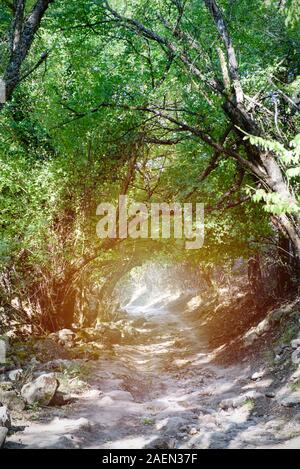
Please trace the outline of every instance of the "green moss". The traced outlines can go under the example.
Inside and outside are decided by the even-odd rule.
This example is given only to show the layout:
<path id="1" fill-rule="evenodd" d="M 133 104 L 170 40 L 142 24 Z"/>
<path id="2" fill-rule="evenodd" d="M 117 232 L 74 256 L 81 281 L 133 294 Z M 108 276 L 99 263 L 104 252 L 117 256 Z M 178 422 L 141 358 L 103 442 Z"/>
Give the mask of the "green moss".
<path id="1" fill-rule="evenodd" d="M 250 411 L 251 410 L 254 408 L 255 404 L 255 400 L 254 400 L 250 398 L 246 400 L 243 405 L 247 407 Z"/>
<path id="2" fill-rule="evenodd" d="M 142 421 L 144 425 L 152 426 L 155 425 L 155 420 L 150 418 L 144 418 Z"/>

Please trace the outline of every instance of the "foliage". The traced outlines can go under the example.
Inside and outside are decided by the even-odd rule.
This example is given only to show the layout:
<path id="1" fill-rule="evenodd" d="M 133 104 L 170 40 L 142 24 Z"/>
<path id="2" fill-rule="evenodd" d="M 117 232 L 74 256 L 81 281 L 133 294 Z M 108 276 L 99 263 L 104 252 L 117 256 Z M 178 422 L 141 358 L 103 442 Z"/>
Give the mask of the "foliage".
<path id="1" fill-rule="evenodd" d="M 289 183 L 293 188 L 295 193 L 299 195 L 300 157 L 300 133 L 291 141 L 289 149 L 286 149 L 284 145 L 277 141 L 266 140 L 260 137 L 256 137 L 250 136 L 249 138 L 252 143 L 258 145 L 266 151 L 274 152 L 280 160 L 282 166 L 284 167 L 286 176 Z M 266 192 L 264 189 L 258 189 L 254 191 L 253 199 L 256 203 L 263 200 L 265 202 L 264 209 L 268 212 L 275 214 L 290 213 L 299 214 L 300 210 L 300 205 L 280 196 L 279 194 Z"/>
<path id="2" fill-rule="evenodd" d="M 73 290 L 86 301 L 85 291 L 104 286 L 109 291 L 119 273 L 154 257 L 206 266 L 230 262 L 238 256 L 247 256 L 253 251 L 254 241 L 274 235 L 267 214 L 299 214 L 299 205 L 257 184 L 257 177 L 247 170 L 241 175 L 239 162 L 227 153 L 236 149 L 244 160 L 249 161 L 242 139 L 231 129 L 224 141 L 226 151 L 208 175 L 202 178 L 216 151 L 196 133 L 202 131 L 219 143 L 230 123 L 223 104 L 233 90 L 227 89 L 225 98 L 206 86 L 208 81 L 215 79 L 220 83 L 225 79 L 219 59 L 226 51 L 204 2 L 118 0 L 110 3 L 120 14 L 141 23 L 165 39 L 167 44 L 160 44 L 138 33 L 134 27 L 119 21 L 106 10 L 106 2 L 90 0 L 59 0 L 50 3 L 31 48 L 22 64 L 20 79 L 11 99 L 0 112 L 0 204 L 1 212 L 0 265 L 1 269 L 0 300 L 5 309 L 26 322 L 29 312 L 36 318 L 35 327 L 49 327 L 49 318 L 63 316 L 62 298 L 68 297 Z M 299 0 L 287 0 L 280 9 L 277 1 L 243 0 L 236 2 L 220 0 L 219 4 L 227 22 L 238 57 L 240 79 L 245 95 L 247 111 L 262 130 L 261 135 L 246 135 L 250 144 L 273 154 L 280 165 L 287 185 L 298 196 L 300 171 L 299 104 Z M 129 199 L 145 202 L 203 202 L 207 205 L 205 248 L 196 252 L 185 252 L 182 241 L 173 240 L 162 241 L 127 240 L 108 247 L 96 237 L 96 206 L 103 201 L 116 202 L 134 161 L 128 189 Z M 0 12 L 0 71 L 4 73 L 10 59 L 8 37 L 14 15 L 8 3 L 2 1 Z M 188 55 L 206 79 L 197 79 L 180 58 L 183 53 Z M 176 51 L 167 50 L 168 41 L 175 43 Z M 27 14 L 36 2 L 26 1 Z M 181 28 L 186 34 L 182 37 L 173 33 Z"/>

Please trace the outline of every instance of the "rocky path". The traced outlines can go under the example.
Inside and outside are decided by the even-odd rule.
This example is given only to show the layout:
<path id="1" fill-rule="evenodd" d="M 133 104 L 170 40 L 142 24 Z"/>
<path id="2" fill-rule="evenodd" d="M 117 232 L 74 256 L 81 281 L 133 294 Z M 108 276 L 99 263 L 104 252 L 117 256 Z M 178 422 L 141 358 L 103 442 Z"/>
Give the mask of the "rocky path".
<path id="1" fill-rule="evenodd" d="M 192 324 L 186 324 L 180 316 L 174 313 L 157 315 L 141 323 L 137 340 L 132 345 L 115 345 L 115 355 L 104 357 L 93 364 L 89 389 L 80 394 L 76 402 L 66 407 L 49 409 L 34 422 L 20 422 L 20 426 L 7 440 L 7 447 L 18 448 L 102 448 L 106 449 L 143 448 L 239 448 L 283 447 L 300 448 L 300 406 L 287 407 L 277 400 L 277 394 L 283 396 L 289 385 L 283 382 L 280 389 L 273 392 L 275 378 L 267 368 L 253 375 L 253 366 L 245 360 L 241 365 L 224 368 L 212 365 L 213 354 L 209 353 L 205 338 L 198 334 Z"/>

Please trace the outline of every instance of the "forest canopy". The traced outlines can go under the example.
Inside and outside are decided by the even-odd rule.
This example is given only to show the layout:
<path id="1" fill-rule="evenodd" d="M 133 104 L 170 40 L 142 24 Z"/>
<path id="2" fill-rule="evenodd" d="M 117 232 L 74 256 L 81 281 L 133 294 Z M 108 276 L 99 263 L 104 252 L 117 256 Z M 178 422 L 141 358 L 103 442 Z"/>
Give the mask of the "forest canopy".
<path id="1" fill-rule="evenodd" d="M 103 299 L 108 296 L 118 279 L 133 267 L 155 256 L 207 266 L 229 262 L 240 256 L 248 256 L 267 245 L 277 245 L 283 237 L 297 270 L 300 256 L 300 214 L 299 210 L 300 152 L 299 110 L 300 106 L 300 0 L 154 0 L 150 1 L 138 0 L 0 0 L 0 72 L 5 88 L 5 98 L 0 105 L 0 164 L 1 218 L 0 259 L 1 267 L 0 302 L 3 315 L 28 321 L 28 311 L 37 327 L 51 329 L 72 323 L 78 294 L 101 279 Z M 184 244 L 175 240 L 99 240 L 96 234 L 96 207 L 103 201 L 117 203 L 120 193 L 140 202 L 205 202 L 205 243 L 203 248 L 192 253 L 184 249 Z"/>

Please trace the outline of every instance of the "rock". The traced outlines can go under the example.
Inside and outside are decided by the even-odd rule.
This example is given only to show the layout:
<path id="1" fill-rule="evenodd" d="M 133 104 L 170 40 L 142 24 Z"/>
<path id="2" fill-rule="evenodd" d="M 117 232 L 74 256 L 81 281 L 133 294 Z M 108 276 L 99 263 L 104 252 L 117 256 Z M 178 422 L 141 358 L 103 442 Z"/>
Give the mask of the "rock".
<path id="1" fill-rule="evenodd" d="M 8 431 L 8 429 L 4 427 L 0 427 L 0 449 L 2 449 L 5 443 L 6 438 Z"/>
<path id="2" fill-rule="evenodd" d="M 1 383 L 0 388 L 0 402 L 8 408 L 9 410 L 22 411 L 25 409 L 25 403 L 21 396 L 20 397 L 16 390 L 10 389 L 6 390 L 2 388 L 2 384 L 7 384 L 5 383 Z"/>
<path id="3" fill-rule="evenodd" d="M 276 309 L 278 310 L 274 310 L 271 314 L 270 321 L 271 319 L 272 324 L 274 324 L 280 321 L 281 321 L 282 317 L 284 316 L 285 312 L 283 309 Z"/>
<path id="4" fill-rule="evenodd" d="M 1 427 L 5 427 L 8 429 L 12 428 L 11 427 L 11 420 L 9 412 L 7 407 L 6 406 L 2 406 L 1 408 L 0 406 L 0 429 Z"/>
<path id="5" fill-rule="evenodd" d="M 5 391 L 9 391 L 14 390 L 14 386 L 13 386 L 12 382 L 8 381 L 4 381 L 0 383 L 0 393 Z"/>
<path id="6" fill-rule="evenodd" d="M 81 365 L 85 361 L 78 359 L 69 360 L 65 359 L 56 359 L 45 363 L 40 366 L 39 369 L 45 370 L 47 371 L 52 370 L 50 371 L 56 370 L 61 371 L 76 364 Z"/>
<path id="7" fill-rule="evenodd" d="M 161 431 L 163 431 L 164 435 L 170 437 L 176 437 L 178 433 L 182 433 L 183 431 L 186 435 L 187 430 L 188 432 L 188 427 L 186 419 L 184 417 L 175 416 L 171 417 L 168 417 L 164 419 L 159 421 L 156 425 L 156 428 Z"/>
<path id="8" fill-rule="evenodd" d="M 261 379 L 264 375 L 265 374 L 265 370 L 260 370 L 262 371 L 256 372 L 251 376 L 251 380 L 256 381 Z"/>
<path id="9" fill-rule="evenodd" d="M 40 365 L 41 362 L 39 361 L 34 357 L 30 360 L 30 364 L 33 366 L 37 366 Z"/>
<path id="10" fill-rule="evenodd" d="M 190 435 L 195 435 L 199 432 L 198 431 L 197 429 L 193 427 L 189 432 Z"/>
<path id="11" fill-rule="evenodd" d="M 106 394 L 106 395 L 115 400 L 126 401 L 132 401 L 134 400 L 132 394 L 129 392 L 121 390 L 114 390 L 107 393 Z"/>
<path id="12" fill-rule="evenodd" d="M 56 339 L 47 337 L 42 339 L 37 340 L 34 346 L 35 353 L 35 357 L 38 361 L 37 365 L 42 362 L 46 362 L 52 360 L 59 359 L 57 358 L 66 359 L 70 359 L 71 355 L 70 351 L 65 346 L 61 344 L 57 336 Z"/>
<path id="13" fill-rule="evenodd" d="M 271 327 L 270 318 L 269 316 L 268 316 L 256 326 L 251 328 L 244 336 L 243 339 L 246 346 L 249 346 L 253 344 L 256 339 L 264 334 L 269 331 Z"/>
<path id="14" fill-rule="evenodd" d="M 59 438 L 56 442 L 49 446 L 48 445 L 48 449 L 80 449 L 80 445 L 75 441 L 73 440 L 73 436 L 71 435 L 66 435 L 59 437 Z"/>
<path id="15" fill-rule="evenodd" d="M 86 418 L 83 417 L 76 420 L 70 421 L 69 420 L 65 428 L 68 433 L 69 432 L 76 432 L 85 431 L 89 432 L 92 431 L 93 428 L 93 424 Z"/>
<path id="16" fill-rule="evenodd" d="M 270 327 L 271 327 L 270 323 L 269 318 L 266 318 L 258 324 L 255 329 L 258 336 L 260 336 L 266 332 L 269 331 Z"/>
<path id="17" fill-rule="evenodd" d="M 54 374 L 50 373 L 51 374 L 44 374 L 32 382 L 27 384 L 22 388 L 21 393 L 22 396 L 26 402 L 26 403 L 31 405 L 36 403 L 36 404 L 44 406 L 48 406 L 53 398 L 58 388 L 59 383 Z"/>
<path id="18" fill-rule="evenodd" d="M 300 364 L 300 347 L 296 349 L 293 353 L 291 358 L 293 363 L 296 364 Z"/>
<path id="19" fill-rule="evenodd" d="M 8 373 L 8 378 L 13 382 L 19 381 L 22 378 L 23 374 L 23 370 L 21 369 L 15 369 L 17 370 L 13 370 Z"/>
<path id="20" fill-rule="evenodd" d="M 219 405 L 221 409 L 226 410 L 230 408 L 237 408 L 247 404 L 247 402 L 253 401 L 257 399 L 262 396 L 262 394 L 257 392 L 258 391 L 250 391 L 242 395 L 235 397 L 226 399 L 222 401 L 221 401 Z"/>
<path id="21" fill-rule="evenodd" d="M 76 336 L 76 335 L 72 330 L 68 329 L 63 329 L 59 331 L 58 330 L 57 335 L 58 339 L 66 345 L 72 345 Z"/>
<path id="22" fill-rule="evenodd" d="M 291 375 L 290 380 L 291 381 L 298 381 L 296 380 L 300 379 L 300 366 L 298 366 L 298 369 Z"/>
<path id="23" fill-rule="evenodd" d="M 275 393 L 271 392 L 267 392 L 265 395 L 266 397 L 271 399 L 275 398 Z"/>
<path id="24" fill-rule="evenodd" d="M 282 345 L 276 346 L 274 350 L 275 354 L 276 355 L 280 356 L 291 347 L 287 346 L 289 345 L 284 344 Z"/>
<path id="25" fill-rule="evenodd" d="M 5 427 L 9 429 L 11 428 L 11 422 L 10 415 L 6 406 L 2 406 L 4 407 L 0 407 L 0 428 L 3 427 Z"/>
<path id="26" fill-rule="evenodd" d="M 163 437 L 160 437 L 156 438 L 150 443 L 143 447 L 143 449 L 174 449 L 176 446 L 176 440 L 173 438 Z"/>
<path id="27" fill-rule="evenodd" d="M 102 406 L 109 406 L 113 404 L 114 403 L 113 399 L 109 396 L 107 396 L 103 397 L 99 402 L 99 405 Z"/>
<path id="28" fill-rule="evenodd" d="M 300 347 L 300 339 L 298 338 L 294 340 L 291 343 L 291 347 L 295 350 Z"/>
<path id="29" fill-rule="evenodd" d="M 251 346 L 258 337 L 256 333 L 255 328 L 251 328 L 244 336 L 243 339 L 246 346 Z"/>
<path id="30" fill-rule="evenodd" d="M 299 405 L 300 405 L 300 391 L 297 391 L 283 398 L 280 403 L 281 403 L 282 406 L 287 407 L 295 407 Z"/>

